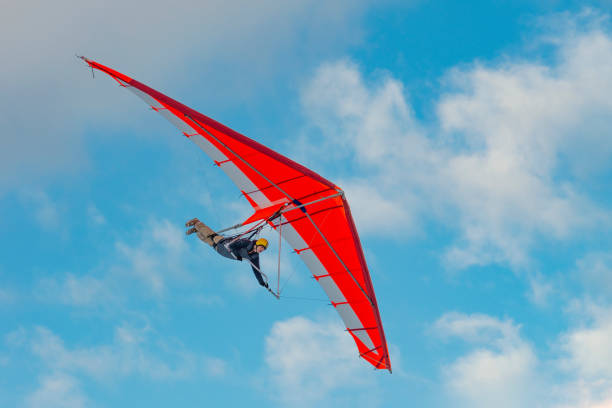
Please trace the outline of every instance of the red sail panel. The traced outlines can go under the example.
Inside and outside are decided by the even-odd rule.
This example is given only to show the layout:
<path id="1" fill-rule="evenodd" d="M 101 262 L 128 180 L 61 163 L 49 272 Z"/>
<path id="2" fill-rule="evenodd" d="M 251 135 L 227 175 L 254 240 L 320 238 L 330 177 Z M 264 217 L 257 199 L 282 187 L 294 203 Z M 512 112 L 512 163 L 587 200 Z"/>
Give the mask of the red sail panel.
<path id="1" fill-rule="evenodd" d="M 180 129 L 182 133 L 203 150 L 230 177 L 257 212 L 267 214 L 266 208 L 277 207 L 284 204 L 281 217 L 273 221 L 275 228 L 281 227 L 282 235 L 304 262 L 327 295 L 356 343 L 360 356 L 377 368 L 391 370 L 387 346 L 376 300 L 369 272 L 348 203 L 341 189 L 318 174 L 257 142 L 242 135 L 204 115 L 129 77 L 96 62 L 83 57 L 90 67 L 107 73 L 122 86 L 133 92 Z"/>

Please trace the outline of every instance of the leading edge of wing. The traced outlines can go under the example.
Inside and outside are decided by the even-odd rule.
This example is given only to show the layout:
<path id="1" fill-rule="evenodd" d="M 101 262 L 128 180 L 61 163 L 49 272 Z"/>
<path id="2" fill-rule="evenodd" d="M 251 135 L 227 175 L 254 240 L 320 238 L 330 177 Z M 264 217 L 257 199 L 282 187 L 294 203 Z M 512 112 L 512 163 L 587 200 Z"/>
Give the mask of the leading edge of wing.
<path id="1" fill-rule="evenodd" d="M 245 136 L 201 113 L 128 76 L 92 60 L 85 57 L 80 57 L 91 67 L 107 74 L 115 79 L 118 79 L 148 94 L 159 101 L 170 106 L 188 116 L 193 120 L 194 119 L 221 132 L 234 139 L 295 169 L 333 189 L 340 190 L 340 188 L 317 173 L 258 142 Z"/>

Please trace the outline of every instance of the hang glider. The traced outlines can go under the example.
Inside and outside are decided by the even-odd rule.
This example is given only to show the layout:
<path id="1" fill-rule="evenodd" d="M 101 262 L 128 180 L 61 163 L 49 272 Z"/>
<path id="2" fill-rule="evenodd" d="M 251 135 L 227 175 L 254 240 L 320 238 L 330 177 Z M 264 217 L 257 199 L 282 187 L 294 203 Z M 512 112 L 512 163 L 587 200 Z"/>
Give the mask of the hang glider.
<path id="1" fill-rule="evenodd" d="M 81 57 L 94 70 L 98 70 L 107 74 L 121 86 L 134 93 L 178 128 L 182 134 L 204 151 L 225 174 L 234 182 L 248 202 L 253 206 L 255 212 L 245 223 L 269 219 L 272 214 L 277 214 L 270 223 L 277 229 L 306 265 L 325 292 L 357 345 L 360 357 L 372 364 L 374 368 L 392 370 L 382 324 L 369 272 L 355 225 L 344 193 L 338 186 L 309 169 L 241 134 L 141 83 L 123 74 L 87 58 Z"/>

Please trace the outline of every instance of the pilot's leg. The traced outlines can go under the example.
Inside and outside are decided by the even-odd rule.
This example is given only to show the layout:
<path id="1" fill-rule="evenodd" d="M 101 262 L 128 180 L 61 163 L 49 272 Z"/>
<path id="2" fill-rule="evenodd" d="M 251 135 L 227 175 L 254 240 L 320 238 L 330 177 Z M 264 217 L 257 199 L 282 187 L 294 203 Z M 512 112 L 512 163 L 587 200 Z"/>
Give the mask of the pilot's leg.
<path id="1" fill-rule="evenodd" d="M 218 238 L 218 237 L 222 238 L 224 237 L 216 235 L 214 231 L 209 227 L 200 221 L 197 221 L 194 227 L 200 240 L 211 246 L 212 246 L 221 239 L 214 241 L 213 238 Z"/>

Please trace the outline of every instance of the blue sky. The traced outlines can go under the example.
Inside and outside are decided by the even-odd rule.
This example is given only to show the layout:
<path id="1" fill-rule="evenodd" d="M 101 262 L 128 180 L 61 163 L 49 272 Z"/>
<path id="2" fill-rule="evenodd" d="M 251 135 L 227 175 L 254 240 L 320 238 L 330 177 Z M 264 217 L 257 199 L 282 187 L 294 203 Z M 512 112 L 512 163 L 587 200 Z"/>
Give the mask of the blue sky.
<path id="1" fill-rule="evenodd" d="M 230 406 L 359 406 L 612 408 L 612 193 L 610 182 L 612 175 L 612 32 L 609 1 L 321 2 L 183 2 L 169 10 L 166 3 L 110 2 L 92 7 L 65 0 L 53 4 L 25 2 L 4 7 L 0 22 L 3 55 L 0 98 L 3 147 L 0 158 L 0 405 L 17 407 Z M 306 298 L 277 301 L 258 287 L 247 266 L 220 258 L 183 232 L 183 223 L 196 215 L 219 229 L 251 214 L 231 183 L 166 121 L 101 73 L 95 77 L 73 54 L 80 53 L 131 76 L 302 163 L 343 187 L 351 204 L 372 275 L 395 373 L 377 372 L 357 358 L 355 346 L 304 265 L 283 247 L 282 256 L 287 296 Z M 267 271 L 275 271 L 278 241 L 263 262 Z"/>

